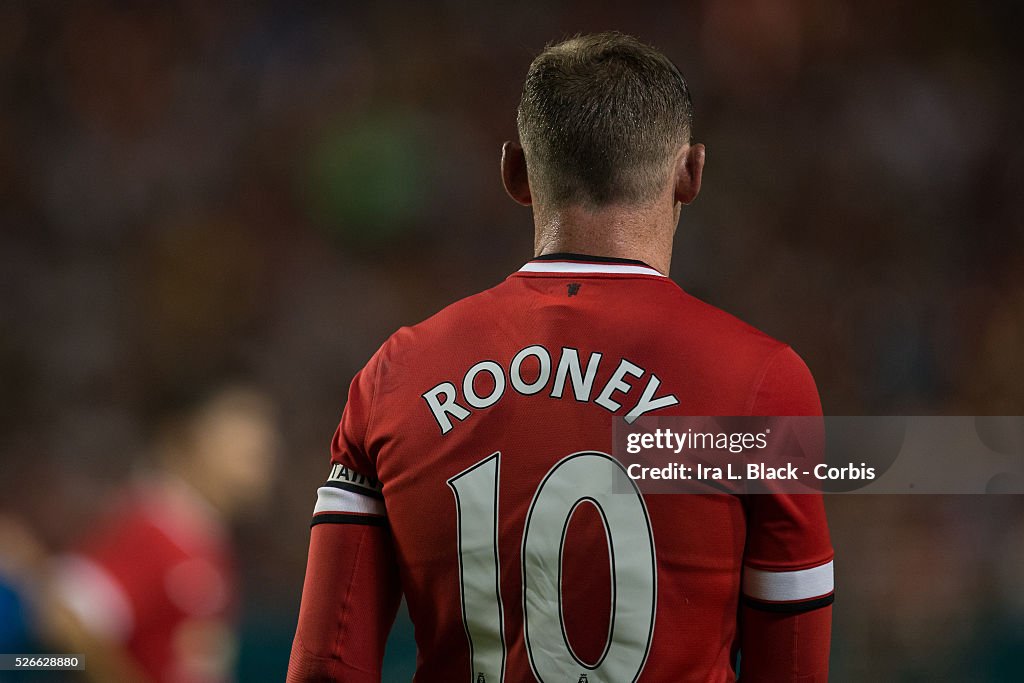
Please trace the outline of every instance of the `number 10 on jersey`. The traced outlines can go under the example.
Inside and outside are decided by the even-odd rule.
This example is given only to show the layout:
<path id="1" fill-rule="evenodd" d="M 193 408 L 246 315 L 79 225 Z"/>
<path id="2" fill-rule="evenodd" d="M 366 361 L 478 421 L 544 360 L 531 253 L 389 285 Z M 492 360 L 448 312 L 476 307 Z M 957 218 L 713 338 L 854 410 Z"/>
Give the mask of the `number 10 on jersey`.
<path id="1" fill-rule="evenodd" d="M 648 513 L 642 497 L 620 463 L 605 453 L 589 451 L 571 454 L 554 465 L 543 478 L 533 496 L 525 522 L 521 548 L 523 624 L 526 649 L 534 675 L 541 683 L 575 681 L 582 677 L 590 683 L 619 683 L 636 680 L 643 669 L 653 636 L 657 590 L 654 542 Z M 501 589 L 498 533 L 500 452 L 496 452 L 448 480 L 456 498 L 462 609 L 472 666 L 471 683 L 498 683 L 504 680 L 507 651 Z M 584 662 L 576 655 L 565 635 L 561 595 L 563 549 L 570 520 L 578 505 L 591 503 L 600 515 L 606 536 L 612 580 L 609 628 L 604 651 L 596 662 Z"/>

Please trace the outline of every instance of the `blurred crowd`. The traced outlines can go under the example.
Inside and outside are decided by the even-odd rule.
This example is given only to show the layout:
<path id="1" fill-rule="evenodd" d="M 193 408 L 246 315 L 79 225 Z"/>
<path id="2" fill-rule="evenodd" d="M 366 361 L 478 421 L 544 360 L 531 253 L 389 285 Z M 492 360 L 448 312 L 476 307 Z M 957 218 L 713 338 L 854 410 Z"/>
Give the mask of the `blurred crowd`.
<path id="1" fill-rule="evenodd" d="M 663 48 L 689 79 L 696 109 L 695 137 L 709 146 L 703 193 L 680 224 L 671 274 L 684 288 L 792 344 L 816 374 L 826 414 L 1021 414 L 1024 407 L 1024 139 L 1020 134 L 1021 7 L 1013 2 L 838 0 L 711 0 L 670 3 L 396 1 L 365 3 L 41 1 L 0 2 L 0 513 L 21 520 L 49 553 L 72 548 L 136 471 L 157 466 L 153 443 L 160 420 L 196 388 L 239 376 L 261 387 L 276 405 L 282 442 L 271 493 L 233 527 L 241 592 L 239 679 L 281 680 L 298 604 L 314 490 L 327 471 L 327 449 L 351 378 L 390 332 L 503 278 L 533 254 L 530 214 L 504 197 L 497 173 L 500 143 L 515 136 L 515 108 L 528 62 L 545 43 L 582 31 L 620 29 Z M 830 498 L 837 554 L 837 590 L 833 680 L 990 681 L 1018 679 L 1024 666 L 1013 653 L 1024 646 L 1024 504 L 1020 497 Z M 402 624 L 390 671 L 409 671 L 409 636 Z"/>

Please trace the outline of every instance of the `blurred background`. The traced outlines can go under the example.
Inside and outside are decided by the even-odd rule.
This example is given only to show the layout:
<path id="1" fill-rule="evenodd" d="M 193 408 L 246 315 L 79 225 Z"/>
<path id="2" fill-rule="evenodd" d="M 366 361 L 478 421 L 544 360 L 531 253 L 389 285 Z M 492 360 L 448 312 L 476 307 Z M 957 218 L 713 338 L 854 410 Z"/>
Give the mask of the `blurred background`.
<path id="1" fill-rule="evenodd" d="M 508 6 L 452 0 L 445 2 L 73 2 L 12 0 L 0 3 L 0 510 L 48 554 L 74 550 L 139 471 L 159 467 L 160 421 L 183 405 L 181 397 L 230 377 L 257 384 L 275 406 L 276 469 L 262 501 L 230 519 L 237 593 L 238 681 L 283 681 L 301 590 L 310 514 L 349 381 L 389 333 L 502 279 L 532 255 L 531 215 L 505 197 L 497 174 L 500 143 L 516 136 L 514 114 L 527 64 L 545 43 L 582 31 L 619 29 L 659 46 L 677 63 L 690 82 L 696 109 L 695 136 L 709 147 L 704 189 L 680 223 L 672 275 L 684 288 L 794 345 L 816 375 L 826 414 L 1023 414 L 1024 378 L 1024 137 L 1021 133 L 1022 8 L 1018 3 L 933 0 L 713 0 L 665 3 L 525 0 Z M 834 681 L 1010 681 L 1024 678 L 1024 497 L 830 497 L 837 577 L 832 673 Z M 402 616 L 389 649 L 387 681 L 409 680 L 416 655 L 410 627 Z M 11 579 L 10 604 L 0 591 L 0 621 L 14 630 L 19 581 Z M 0 567 L 21 563 L 8 549 Z"/>

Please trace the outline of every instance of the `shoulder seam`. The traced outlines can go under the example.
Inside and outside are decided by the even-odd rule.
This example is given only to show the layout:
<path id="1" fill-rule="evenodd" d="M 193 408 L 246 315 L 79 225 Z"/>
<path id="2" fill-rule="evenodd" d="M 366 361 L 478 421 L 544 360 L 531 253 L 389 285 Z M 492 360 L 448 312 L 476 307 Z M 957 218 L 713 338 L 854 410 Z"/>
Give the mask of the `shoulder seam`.
<path id="1" fill-rule="evenodd" d="M 755 381 L 751 394 L 746 403 L 744 410 L 744 415 L 751 415 L 758 395 L 768 371 L 771 367 L 779 354 L 786 350 L 792 348 L 787 344 L 779 341 L 779 347 L 769 354 Z"/>
<path id="2" fill-rule="evenodd" d="M 376 412 L 377 402 L 377 396 L 382 373 L 381 366 L 382 359 L 385 348 L 390 342 L 392 338 L 390 335 L 379 348 L 376 354 L 376 360 L 373 381 L 371 387 L 371 393 L 369 398 L 370 404 L 369 412 L 367 419 L 366 429 L 363 435 L 363 448 L 366 456 L 369 460 L 370 456 L 368 445 L 369 436 Z M 375 456 L 372 460 L 375 469 L 377 465 Z"/>

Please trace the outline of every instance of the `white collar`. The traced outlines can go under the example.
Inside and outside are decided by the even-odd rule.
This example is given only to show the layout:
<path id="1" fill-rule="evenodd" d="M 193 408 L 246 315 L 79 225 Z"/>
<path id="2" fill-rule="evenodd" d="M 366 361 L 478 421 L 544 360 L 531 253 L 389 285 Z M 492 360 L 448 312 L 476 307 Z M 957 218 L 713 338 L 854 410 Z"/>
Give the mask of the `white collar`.
<path id="1" fill-rule="evenodd" d="M 518 272 L 547 273 L 554 273 L 617 274 L 665 276 L 655 269 L 646 265 L 629 263 L 572 261 L 550 260 L 534 260 L 525 264 Z"/>

